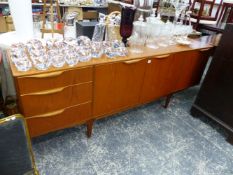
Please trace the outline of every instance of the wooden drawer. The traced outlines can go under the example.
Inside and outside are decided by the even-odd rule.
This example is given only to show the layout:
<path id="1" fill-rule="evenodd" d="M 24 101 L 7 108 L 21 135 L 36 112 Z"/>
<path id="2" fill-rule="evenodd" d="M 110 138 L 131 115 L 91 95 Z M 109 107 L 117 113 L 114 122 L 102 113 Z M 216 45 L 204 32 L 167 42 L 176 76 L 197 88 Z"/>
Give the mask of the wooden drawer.
<path id="1" fill-rule="evenodd" d="M 20 95 L 34 92 L 52 89 L 80 83 L 92 81 L 92 67 L 88 67 L 84 68 L 76 69 L 71 70 L 59 71 L 48 73 L 40 73 L 42 74 L 28 76 L 20 77 L 16 79 L 18 86 L 18 88 Z"/>
<path id="2" fill-rule="evenodd" d="M 31 137 L 33 137 L 48 133 L 49 132 L 65 128 L 77 125 L 77 124 L 81 124 L 91 119 L 91 103 L 86 103 L 84 104 L 71 107 L 49 113 L 28 118 L 26 118 L 26 121 L 28 126 L 29 132 Z"/>
<path id="3" fill-rule="evenodd" d="M 81 84 L 68 86 L 45 91 L 42 91 L 24 95 L 21 96 L 20 99 L 21 112 L 23 113 L 25 117 L 28 117 L 53 111 L 56 110 L 83 103 L 88 102 L 92 100 L 92 82 L 86 82 L 88 83 L 83 83 Z"/>

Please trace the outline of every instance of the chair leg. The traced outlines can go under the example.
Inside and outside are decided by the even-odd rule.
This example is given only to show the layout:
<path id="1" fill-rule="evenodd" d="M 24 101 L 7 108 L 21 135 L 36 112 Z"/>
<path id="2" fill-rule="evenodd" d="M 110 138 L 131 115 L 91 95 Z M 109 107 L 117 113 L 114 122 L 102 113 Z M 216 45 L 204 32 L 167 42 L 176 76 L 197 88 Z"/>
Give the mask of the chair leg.
<path id="1" fill-rule="evenodd" d="M 92 134 L 93 125 L 94 121 L 94 119 L 90 119 L 92 120 L 87 121 L 86 125 L 87 127 L 87 137 L 90 138 Z"/>
<path id="2" fill-rule="evenodd" d="M 225 17 L 226 17 L 228 9 L 228 7 L 226 6 L 222 17 L 221 22 L 223 22 Z"/>
<path id="3" fill-rule="evenodd" d="M 225 3 L 223 3 L 220 15 L 219 14 L 218 24 L 220 21 L 221 23 L 223 19 L 221 18 L 223 18 L 223 14 L 225 10 Z"/>
<path id="4" fill-rule="evenodd" d="M 174 94 L 169 94 L 166 98 L 165 103 L 166 104 L 162 107 L 167 108 L 173 95 Z"/>

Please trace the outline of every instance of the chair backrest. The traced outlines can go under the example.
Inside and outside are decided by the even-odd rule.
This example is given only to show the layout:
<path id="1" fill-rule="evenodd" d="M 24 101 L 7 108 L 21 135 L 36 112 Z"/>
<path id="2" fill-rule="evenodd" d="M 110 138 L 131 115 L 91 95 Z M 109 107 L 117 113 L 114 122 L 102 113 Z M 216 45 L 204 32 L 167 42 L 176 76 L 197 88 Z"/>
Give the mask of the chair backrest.
<path id="1" fill-rule="evenodd" d="M 191 16 L 193 18 L 195 18 L 199 20 L 205 20 L 216 21 L 218 17 L 219 12 L 221 8 L 222 2 L 224 0 L 221 0 L 219 6 L 218 6 L 216 11 L 214 15 L 213 12 L 214 6 L 216 1 L 214 0 L 195 0 L 192 2 L 191 9 L 189 9 L 193 12 Z M 196 10 L 196 14 L 195 12 Z"/>
<path id="2" fill-rule="evenodd" d="M 231 8 L 231 9 L 228 16 L 227 21 L 227 23 L 233 23 L 233 8 Z"/>
<path id="3" fill-rule="evenodd" d="M 9 117 L 1 119 L 0 122 L 0 161 L 1 159 L 0 168 L 0 174 L 3 175 L 19 175 L 38 174 L 38 173 L 35 167 L 34 158 L 32 153 L 32 149 L 30 140 L 27 128 L 23 117 L 22 116 L 18 114 L 19 115 L 13 115 Z"/>

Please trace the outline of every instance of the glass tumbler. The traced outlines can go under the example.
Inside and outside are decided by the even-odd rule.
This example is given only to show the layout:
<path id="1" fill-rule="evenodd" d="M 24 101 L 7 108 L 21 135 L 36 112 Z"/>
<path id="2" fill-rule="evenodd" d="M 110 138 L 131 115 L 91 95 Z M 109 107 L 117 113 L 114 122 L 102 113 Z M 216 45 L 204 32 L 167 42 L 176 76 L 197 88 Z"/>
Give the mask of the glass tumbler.
<path id="1" fill-rule="evenodd" d="M 46 55 L 37 56 L 33 57 L 31 57 L 33 64 L 34 65 L 36 69 L 41 70 L 46 70 L 50 67 L 51 63 L 48 58 L 48 55 L 44 54 Z"/>
<path id="2" fill-rule="evenodd" d="M 64 52 L 65 54 L 65 59 L 66 63 L 70 66 L 75 66 L 78 62 L 79 61 L 78 56 L 75 50 L 75 48 L 74 50 L 73 48 L 69 50 Z"/>
<path id="3" fill-rule="evenodd" d="M 80 46 L 78 50 L 77 48 L 78 54 L 77 52 L 79 59 L 79 61 L 82 62 L 86 62 L 90 61 L 92 56 L 91 52 L 91 48 L 87 46 Z"/>
<path id="4" fill-rule="evenodd" d="M 59 68 L 64 66 L 65 62 L 64 55 L 63 53 L 55 50 L 50 50 L 48 54 L 49 56 L 49 60 L 50 60 L 52 65 L 55 67 Z"/>
<path id="5" fill-rule="evenodd" d="M 100 58 L 102 56 L 103 52 L 103 46 L 102 42 L 97 42 L 93 41 L 91 44 L 91 54 L 93 58 Z"/>
<path id="6" fill-rule="evenodd" d="M 12 58 L 12 60 L 18 71 L 27 71 L 31 69 L 32 68 L 32 64 L 30 60 L 26 57 L 23 57 L 19 58 Z"/>

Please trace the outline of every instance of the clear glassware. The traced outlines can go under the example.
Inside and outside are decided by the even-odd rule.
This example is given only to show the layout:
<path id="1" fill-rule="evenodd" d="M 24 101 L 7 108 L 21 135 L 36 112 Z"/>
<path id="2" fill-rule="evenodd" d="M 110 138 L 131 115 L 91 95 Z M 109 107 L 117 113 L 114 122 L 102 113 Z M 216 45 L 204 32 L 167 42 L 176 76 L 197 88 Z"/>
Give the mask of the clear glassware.
<path id="1" fill-rule="evenodd" d="M 46 54 L 42 56 L 37 56 L 31 57 L 31 59 L 35 68 L 39 70 L 46 70 L 50 67 L 51 63 L 48 58 L 48 55 Z"/>
<path id="2" fill-rule="evenodd" d="M 12 58 L 27 57 L 26 48 L 26 46 L 22 45 L 23 46 L 19 45 L 19 47 L 16 45 L 12 45 L 11 48 L 11 56 Z"/>
<path id="3" fill-rule="evenodd" d="M 95 25 L 94 31 L 93 34 L 92 41 L 103 41 L 106 27 L 105 22 L 105 16 L 101 15 L 100 15 L 99 19 L 99 23 Z"/>
<path id="4" fill-rule="evenodd" d="M 119 40 L 115 40 L 111 42 L 111 46 L 114 48 L 125 47 L 123 42 Z"/>
<path id="5" fill-rule="evenodd" d="M 103 43 L 103 47 L 105 55 L 109 58 L 113 58 L 119 56 L 126 56 L 128 53 L 128 51 L 123 42 L 119 40 L 115 40 L 111 42 L 109 41 L 104 41 Z"/>
<path id="6" fill-rule="evenodd" d="M 108 47 L 105 49 L 105 53 L 108 58 L 113 58 L 117 56 L 118 56 L 116 50 L 117 49 L 112 47 Z"/>
<path id="7" fill-rule="evenodd" d="M 77 49 L 78 53 L 79 61 L 82 62 L 86 62 L 90 61 L 92 56 L 91 52 L 91 48 L 88 46 L 81 46 Z"/>
<path id="8" fill-rule="evenodd" d="M 146 31 L 147 35 L 146 44 L 145 42 L 147 48 L 157 49 L 159 47 L 158 42 L 158 38 L 160 38 L 160 32 L 163 28 L 164 29 L 165 24 L 164 23 L 161 19 L 160 16 L 155 17 L 155 12 L 153 9 L 153 12 L 150 17 L 147 17 L 146 20 L 147 20 L 146 23 Z"/>
<path id="9" fill-rule="evenodd" d="M 65 38 L 64 43 L 68 45 L 74 46 L 78 46 L 77 40 L 73 38 L 69 37 L 67 38 Z M 65 47 L 66 47 L 66 46 L 65 45 Z"/>
<path id="10" fill-rule="evenodd" d="M 147 32 L 146 34 L 147 28 L 146 24 L 143 20 L 142 14 L 138 19 L 138 20 L 133 22 L 133 32 L 132 37 L 136 31 L 137 35 L 138 34 L 139 39 L 144 38 L 146 38 Z"/>
<path id="11" fill-rule="evenodd" d="M 165 25 L 166 24 L 160 26 L 159 34 L 159 38 L 158 45 L 160 47 L 167 47 L 168 45 L 168 44 L 167 40 L 168 42 L 167 38 L 168 40 L 167 35 L 167 30 L 165 30 Z"/>
<path id="12" fill-rule="evenodd" d="M 148 37 L 146 41 L 146 47 L 154 49 L 158 49 L 159 48 L 156 43 L 156 39 L 153 37 Z"/>
<path id="13" fill-rule="evenodd" d="M 178 24 L 179 16 L 184 9 L 188 7 L 188 2 L 189 4 L 188 0 L 173 0 L 170 2 L 174 5 L 175 9 L 175 18 L 174 22 L 177 24 Z"/>
<path id="14" fill-rule="evenodd" d="M 142 15 L 144 19 L 149 16 L 150 16 L 150 13 L 151 15 L 154 0 L 134 0 L 134 5 L 137 9 L 136 11 L 135 18 L 138 19 L 138 17 Z"/>
<path id="15" fill-rule="evenodd" d="M 98 42 L 92 41 L 91 46 L 91 53 L 93 58 L 100 58 L 102 56 L 103 52 L 103 46 L 102 42 Z"/>
<path id="16" fill-rule="evenodd" d="M 79 36 L 77 39 L 77 44 L 80 46 L 90 46 L 91 44 L 91 40 L 86 36 Z"/>
<path id="17" fill-rule="evenodd" d="M 59 68 L 64 66 L 65 62 L 64 56 L 65 57 L 63 53 L 58 50 L 54 50 L 56 49 L 52 50 L 49 50 L 48 53 L 49 60 L 50 60 L 52 65 L 55 67 Z"/>
<path id="18" fill-rule="evenodd" d="M 46 41 L 46 48 L 50 50 L 51 49 L 54 47 L 54 39 L 49 39 L 47 40 Z"/>
<path id="19" fill-rule="evenodd" d="M 30 60 L 26 57 L 23 57 L 19 58 L 12 58 L 12 60 L 18 71 L 27 71 L 31 69 L 32 68 L 32 64 Z"/>
<path id="20" fill-rule="evenodd" d="M 32 68 L 32 64 L 28 57 L 27 53 L 26 52 L 26 46 L 24 44 L 20 43 L 16 44 L 15 44 L 11 46 L 11 50 L 10 51 L 11 55 L 11 59 L 14 64 L 16 67 L 18 71 L 27 71 L 31 69 Z"/>
<path id="21" fill-rule="evenodd" d="M 39 49 L 37 50 L 42 49 L 44 48 L 42 42 L 40 40 L 36 39 L 33 39 L 29 41 L 28 40 L 27 44 L 26 44 L 29 51 L 29 53 L 31 49 Z"/>
<path id="22" fill-rule="evenodd" d="M 46 52 L 46 50 L 43 45 L 41 41 L 36 39 L 33 39 L 29 41 L 28 40 L 27 45 L 28 51 L 33 64 L 36 69 L 41 70 L 46 70 L 50 67 L 51 63 Z"/>
<path id="23" fill-rule="evenodd" d="M 153 23 L 148 22 L 147 25 L 147 35 L 146 44 L 145 42 L 146 47 L 154 49 L 158 49 L 159 47 L 157 43 L 159 37 L 160 29 L 161 24 Z"/>
<path id="24" fill-rule="evenodd" d="M 31 69 L 32 65 L 30 59 L 29 61 L 28 56 L 26 50 L 27 48 L 25 47 L 27 46 L 22 43 L 17 43 L 12 45 L 10 50 L 11 58 L 12 61 L 16 67 L 18 71 L 26 71 L 30 69 Z"/>
<path id="25" fill-rule="evenodd" d="M 73 49 L 68 51 L 65 53 L 65 59 L 66 63 L 70 66 L 75 66 L 78 62 L 79 61 L 76 51 Z"/>
<path id="26" fill-rule="evenodd" d="M 135 35 L 132 35 L 129 39 L 129 43 L 130 49 L 129 47 L 130 52 L 135 53 L 142 53 L 143 51 L 143 47 L 145 43 L 145 41 L 141 38 L 139 36 L 136 31 L 134 34 Z"/>
<path id="27" fill-rule="evenodd" d="M 122 56 L 127 56 L 128 55 L 128 51 L 126 47 L 117 47 L 119 48 L 115 48 L 117 55 L 117 56 L 124 57 Z"/>

